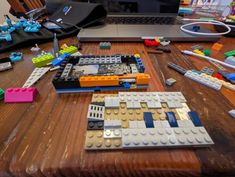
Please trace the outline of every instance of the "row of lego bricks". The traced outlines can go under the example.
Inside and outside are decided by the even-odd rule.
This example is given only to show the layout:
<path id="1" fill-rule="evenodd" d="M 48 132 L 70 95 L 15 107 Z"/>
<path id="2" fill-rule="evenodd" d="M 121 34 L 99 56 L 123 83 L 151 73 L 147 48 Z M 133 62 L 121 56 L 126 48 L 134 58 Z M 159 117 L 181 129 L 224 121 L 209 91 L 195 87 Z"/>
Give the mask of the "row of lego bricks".
<path id="1" fill-rule="evenodd" d="M 121 56 L 83 56 L 79 57 L 78 65 L 88 65 L 103 64 L 120 64 L 122 63 Z"/>
<path id="2" fill-rule="evenodd" d="M 85 149 L 87 150 L 122 149 L 133 149 L 142 148 L 140 149 L 149 148 L 161 148 L 174 147 L 178 148 L 187 147 L 201 147 L 213 145 L 213 141 L 207 132 L 204 127 L 191 127 L 187 128 L 184 127 L 180 128 L 157 128 L 159 129 L 154 128 L 144 129 L 146 128 L 140 129 L 118 129 L 102 131 L 103 130 L 93 130 L 87 131 L 87 134 L 85 144 Z M 112 136 L 115 136 L 115 138 L 108 138 Z"/>

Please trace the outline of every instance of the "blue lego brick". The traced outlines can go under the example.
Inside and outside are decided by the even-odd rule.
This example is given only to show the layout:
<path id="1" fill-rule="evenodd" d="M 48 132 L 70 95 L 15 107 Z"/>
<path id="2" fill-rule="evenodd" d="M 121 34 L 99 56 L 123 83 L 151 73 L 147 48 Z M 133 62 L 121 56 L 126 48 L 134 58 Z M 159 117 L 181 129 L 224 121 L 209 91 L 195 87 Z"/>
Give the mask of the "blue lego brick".
<path id="1" fill-rule="evenodd" d="M 139 71 L 139 72 L 144 73 L 145 71 L 145 67 L 141 59 L 140 58 L 136 58 L 137 67 Z"/>
<path id="2" fill-rule="evenodd" d="M 12 52 L 9 57 L 10 58 L 12 62 L 16 62 L 22 60 L 23 56 L 23 53 L 19 52 Z"/>
<path id="3" fill-rule="evenodd" d="M 53 67 L 61 65 L 64 60 L 68 57 L 72 55 L 68 53 L 65 53 L 60 56 L 56 58 L 52 61 L 52 65 L 55 66 Z"/>
<path id="4" fill-rule="evenodd" d="M 146 127 L 147 128 L 154 128 L 154 126 L 152 114 L 151 112 L 144 112 L 144 119 Z"/>
<path id="5" fill-rule="evenodd" d="M 170 62 L 169 64 L 168 62 L 168 67 L 172 69 L 173 69 L 179 73 L 184 75 L 187 71 L 187 70 L 180 66 Z"/>
<path id="6" fill-rule="evenodd" d="M 200 119 L 197 113 L 198 112 L 190 111 L 192 112 L 188 112 L 188 114 L 193 123 L 196 127 L 198 127 L 202 126 Z"/>
<path id="7" fill-rule="evenodd" d="M 178 127 L 178 125 L 174 112 L 166 112 L 167 119 L 171 127 Z"/>

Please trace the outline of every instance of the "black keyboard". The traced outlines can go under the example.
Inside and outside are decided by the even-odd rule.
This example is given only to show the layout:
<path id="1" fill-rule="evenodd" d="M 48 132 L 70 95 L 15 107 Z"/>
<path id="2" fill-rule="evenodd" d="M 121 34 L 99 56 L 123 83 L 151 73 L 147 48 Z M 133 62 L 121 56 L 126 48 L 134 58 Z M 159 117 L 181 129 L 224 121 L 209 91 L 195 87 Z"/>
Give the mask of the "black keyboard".
<path id="1" fill-rule="evenodd" d="M 171 17 L 107 17 L 105 21 L 108 24 L 174 24 L 175 20 L 175 18 Z"/>

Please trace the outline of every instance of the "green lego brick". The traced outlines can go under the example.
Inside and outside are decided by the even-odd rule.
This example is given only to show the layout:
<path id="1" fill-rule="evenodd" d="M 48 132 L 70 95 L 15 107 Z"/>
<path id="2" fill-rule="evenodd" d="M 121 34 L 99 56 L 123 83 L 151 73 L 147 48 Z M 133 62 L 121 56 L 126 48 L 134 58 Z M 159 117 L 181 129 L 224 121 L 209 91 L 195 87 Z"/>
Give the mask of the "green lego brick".
<path id="1" fill-rule="evenodd" d="M 204 56 L 210 56 L 211 54 L 211 50 L 207 49 L 206 49 L 202 52 L 206 55 Z"/>
<path id="2" fill-rule="evenodd" d="M 0 101 L 4 99 L 4 90 L 0 88 Z"/>
<path id="3" fill-rule="evenodd" d="M 64 49 L 59 51 L 60 55 L 65 54 L 63 53 L 68 53 L 72 54 L 77 52 L 78 50 L 78 48 L 74 46 L 70 46 Z"/>
<path id="4" fill-rule="evenodd" d="M 41 67 L 45 66 L 49 63 L 51 63 L 54 58 L 55 57 L 51 54 L 46 54 L 44 55 L 43 55 L 36 57 L 32 59 L 32 63 L 37 67 Z"/>
<path id="5" fill-rule="evenodd" d="M 227 57 L 234 56 L 235 56 L 235 50 L 232 50 L 234 51 L 230 51 L 223 54 Z"/>

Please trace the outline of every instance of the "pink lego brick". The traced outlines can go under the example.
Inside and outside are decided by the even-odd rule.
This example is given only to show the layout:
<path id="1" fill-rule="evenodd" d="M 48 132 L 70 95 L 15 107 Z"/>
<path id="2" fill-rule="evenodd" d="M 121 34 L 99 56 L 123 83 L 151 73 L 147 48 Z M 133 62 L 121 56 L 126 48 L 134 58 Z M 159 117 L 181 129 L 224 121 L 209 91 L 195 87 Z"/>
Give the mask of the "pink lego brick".
<path id="1" fill-rule="evenodd" d="M 38 90 L 34 87 L 30 87 L 32 88 L 8 88 L 5 92 L 4 102 L 7 103 L 22 103 L 33 102 L 35 99 L 38 93 Z"/>

